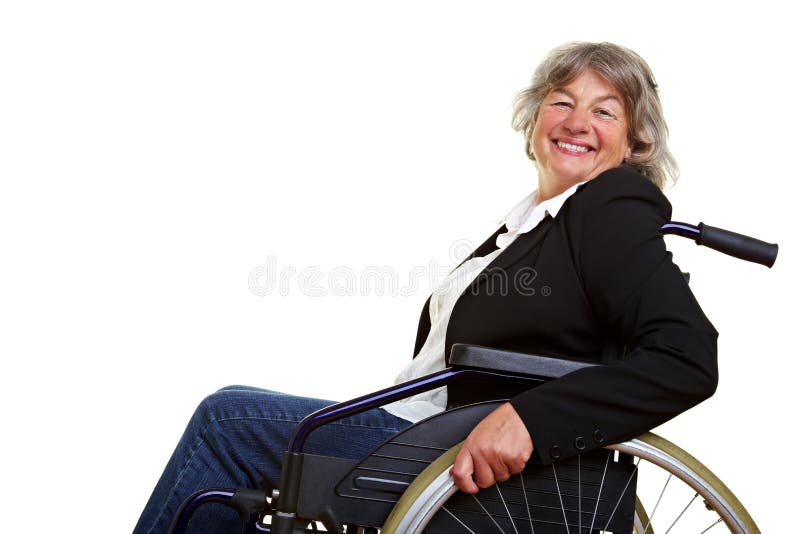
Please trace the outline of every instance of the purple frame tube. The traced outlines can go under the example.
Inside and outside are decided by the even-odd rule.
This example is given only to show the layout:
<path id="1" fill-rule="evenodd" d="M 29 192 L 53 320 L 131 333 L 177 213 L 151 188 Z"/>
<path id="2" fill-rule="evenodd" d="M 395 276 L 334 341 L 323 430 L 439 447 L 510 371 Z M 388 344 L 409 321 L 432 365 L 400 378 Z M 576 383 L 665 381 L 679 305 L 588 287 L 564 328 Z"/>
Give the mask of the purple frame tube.
<path id="1" fill-rule="evenodd" d="M 226 504 L 231 500 L 237 490 L 224 488 L 209 488 L 197 492 L 190 497 L 179 509 L 177 514 L 174 519 L 169 532 L 172 534 L 184 534 L 189 522 L 190 518 L 199 507 L 205 504 L 214 502 Z"/>
<path id="2" fill-rule="evenodd" d="M 679 236 L 696 240 L 700 238 L 701 234 L 701 230 L 698 226 L 676 221 L 670 221 L 661 226 L 661 233 L 664 234 L 679 235 Z"/>
<path id="3" fill-rule="evenodd" d="M 298 424 L 290 440 L 288 451 L 292 453 L 302 453 L 305 442 L 312 431 L 325 424 L 420 393 L 434 389 L 464 378 L 477 377 L 528 382 L 542 382 L 540 379 L 484 370 L 447 368 L 447 369 L 350 400 L 335 404 L 321 409 L 309 415 Z"/>

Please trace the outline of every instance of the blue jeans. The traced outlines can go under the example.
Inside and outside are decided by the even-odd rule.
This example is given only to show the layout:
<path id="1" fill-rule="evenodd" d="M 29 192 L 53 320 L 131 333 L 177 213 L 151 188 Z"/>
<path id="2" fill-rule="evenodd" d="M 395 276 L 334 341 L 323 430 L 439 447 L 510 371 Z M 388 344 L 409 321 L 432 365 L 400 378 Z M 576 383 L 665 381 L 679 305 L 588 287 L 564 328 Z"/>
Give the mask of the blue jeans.
<path id="1" fill-rule="evenodd" d="M 176 511 L 185 498 L 200 489 L 208 487 L 258 487 L 262 480 L 278 485 L 282 458 L 296 424 L 311 412 L 334 402 L 301 397 L 243 386 L 230 386 L 205 398 L 196 410 L 154 490 L 134 530 L 135 534 L 161 534 L 166 532 Z M 313 432 L 306 443 L 305 452 L 356 459 L 364 456 L 382 442 L 410 425 L 408 421 L 394 416 L 381 409 L 374 409 L 324 426 Z M 241 527 L 237 515 L 227 507 L 211 504 L 200 508 L 192 521 L 192 532 L 238 533 Z"/>

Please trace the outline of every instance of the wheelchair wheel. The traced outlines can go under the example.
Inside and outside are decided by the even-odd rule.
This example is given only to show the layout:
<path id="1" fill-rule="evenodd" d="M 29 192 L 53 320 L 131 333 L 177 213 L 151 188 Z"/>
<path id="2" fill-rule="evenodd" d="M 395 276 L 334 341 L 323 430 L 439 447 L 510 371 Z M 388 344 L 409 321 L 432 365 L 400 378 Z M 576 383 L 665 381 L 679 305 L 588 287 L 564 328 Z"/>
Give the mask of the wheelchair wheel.
<path id="1" fill-rule="evenodd" d="M 667 532 L 707 532 L 760 533 L 759 529 L 737 498 L 716 476 L 694 457 L 667 440 L 650 432 L 634 440 L 607 447 L 606 464 L 628 465 L 630 490 L 627 483 L 617 499 L 610 489 L 603 496 L 603 485 L 606 476 L 604 467 L 600 484 L 581 482 L 581 465 L 578 461 L 577 487 L 574 465 L 569 473 L 558 464 L 551 466 L 554 485 L 558 490 L 556 505 L 542 501 L 536 490 L 524 486 L 526 472 L 471 496 L 458 491 L 449 472 L 460 446 L 453 447 L 426 468 L 409 487 L 398 502 L 381 530 L 382 534 L 484 532 L 526 533 L 545 534 L 551 532 L 620 532 L 619 527 L 609 526 L 620 505 L 623 493 L 635 490 L 635 498 L 631 492 L 629 510 L 635 534 L 663 534 Z M 601 498 L 611 510 L 606 518 L 598 518 L 597 507 L 592 505 L 592 490 L 599 504 Z"/>

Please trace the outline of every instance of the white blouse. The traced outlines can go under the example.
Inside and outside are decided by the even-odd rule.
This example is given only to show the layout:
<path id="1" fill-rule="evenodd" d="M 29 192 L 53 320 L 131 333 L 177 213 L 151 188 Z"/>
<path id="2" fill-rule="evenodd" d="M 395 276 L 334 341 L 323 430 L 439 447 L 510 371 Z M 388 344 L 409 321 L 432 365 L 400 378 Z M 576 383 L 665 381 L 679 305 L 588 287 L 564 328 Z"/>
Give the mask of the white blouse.
<path id="1" fill-rule="evenodd" d="M 448 323 L 457 300 L 483 270 L 487 267 L 520 235 L 532 230 L 548 215 L 554 218 L 564 203 L 575 191 L 580 184 L 577 184 L 561 194 L 538 204 L 536 202 L 537 190 L 527 196 L 514 207 L 505 218 L 506 232 L 497 236 L 496 243 L 498 249 L 482 257 L 474 257 L 466 261 L 450 273 L 431 295 L 429 310 L 431 328 L 424 344 L 416 356 L 400 373 L 395 380 L 395 384 L 404 382 L 443 370 L 446 364 L 445 347 L 445 339 Z M 412 422 L 417 422 L 444 410 L 447 403 L 447 390 L 445 386 L 437 389 L 415 395 L 388 405 L 383 408 L 396 416 Z"/>

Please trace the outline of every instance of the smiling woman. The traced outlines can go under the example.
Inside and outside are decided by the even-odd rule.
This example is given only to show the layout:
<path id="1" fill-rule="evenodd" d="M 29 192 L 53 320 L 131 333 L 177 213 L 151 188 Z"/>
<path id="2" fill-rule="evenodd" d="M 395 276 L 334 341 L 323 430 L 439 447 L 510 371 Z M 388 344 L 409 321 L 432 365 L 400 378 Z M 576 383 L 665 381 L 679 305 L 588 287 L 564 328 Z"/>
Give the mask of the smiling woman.
<path id="1" fill-rule="evenodd" d="M 528 462 L 547 465 L 642 434 L 710 396 L 716 388 L 716 335 L 665 248 L 660 232 L 672 209 L 658 187 L 677 172 L 666 145 L 666 130 L 652 73 L 642 59 L 631 51 L 609 43 L 574 43 L 553 51 L 536 71 L 532 86 L 518 97 L 513 125 L 524 133 L 527 151 L 539 169 L 539 186 L 510 212 L 503 225 L 452 272 L 423 306 L 413 358 L 399 374 L 398 383 L 442 370 L 454 344 L 464 343 L 532 354 L 567 356 L 580 361 L 605 364 L 587 367 L 541 386 L 522 391 L 502 391 L 503 398 L 509 398 L 474 427 L 454 461 L 452 473 L 456 486 L 471 494 L 522 471 Z M 296 396 L 235 385 L 212 394 L 198 407 L 151 497 L 134 532 L 162 532 L 184 497 L 206 485 L 256 487 L 263 480 L 278 485 L 281 455 L 298 420 L 331 401 Z M 485 382 L 465 380 L 374 409 L 341 422 L 312 437 L 305 451 L 356 459 L 406 427 L 455 406 L 496 398 L 497 388 Z M 516 280 L 532 272 L 550 289 L 538 292 L 517 283 L 497 292 L 489 279 Z M 234 531 L 238 520 L 209 509 L 203 521 L 205 530 Z"/>
<path id="2" fill-rule="evenodd" d="M 553 89 L 544 101 L 533 129 L 531 146 L 539 172 L 539 202 L 560 194 L 574 185 L 595 178 L 603 171 L 619 165 L 631 156 L 626 115 L 621 94 L 607 81 L 592 70 L 587 70 L 565 86 Z"/>
<path id="3" fill-rule="evenodd" d="M 536 69 L 531 86 L 517 97 L 512 125 L 525 135 L 527 155 L 537 164 L 539 190 L 525 202 L 529 213 L 544 207 L 555 228 L 539 229 L 548 223 L 546 218 L 530 234 L 545 234 L 530 244 L 529 261 L 543 280 L 547 278 L 559 298 L 536 310 L 533 302 L 512 304 L 513 296 L 490 314 L 513 324 L 519 319 L 508 314 L 511 307 L 519 316 L 537 318 L 522 331 L 498 327 L 491 332 L 491 340 L 471 338 L 473 344 L 504 344 L 524 352 L 566 355 L 592 361 L 625 363 L 581 372 L 512 398 L 476 426 L 456 458 L 452 473 L 460 490 L 473 493 L 521 471 L 532 455 L 544 463 L 586 451 L 573 445 L 586 436 L 611 433 L 615 442 L 642 433 L 710 396 L 716 388 L 716 332 L 702 313 L 664 247 L 658 231 L 672 210 L 659 188 L 677 176 L 677 168 L 667 146 L 667 130 L 654 77 L 645 61 L 633 51 L 614 44 L 577 42 L 554 49 Z M 650 376 L 681 377 L 682 383 L 672 378 L 653 383 Z M 486 320 L 476 315 L 470 320 L 461 315 L 461 321 L 476 324 Z M 505 225 L 514 233 L 509 216 Z M 528 224 L 517 235 L 534 228 Z M 599 389 L 614 392 L 597 395 Z"/>
<path id="4" fill-rule="evenodd" d="M 612 167 L 623 161 L 634 168 L 660 188 L 677 179 L 678 173 L 677 165 L 667 145 L 668 131 L 654 77 L 647 63 L 633 51 L 610 43 L 571 43 L 553 50 L 537 68 L 530 87 L 520 93 L 516 99 L 512 126 L 526 136 L 526 152 L 531 159 L 538 162 L 540 178 L 547 165 L 539 159 L 546 156 L 542 148 L 551 143 L 558 143 L 558 134 L 567 136 L 562 142 L 591 149 L 584 137 L 594 135 L 614 144 L 615 152 L 606 163 L 617 161 Z M 539 121 L 539 113 L 555 112 L 547 123 L 553 128 L 545 128 L 544 119 Z M 582 182 L 595 177 L 603 168 L 599 161 L 594 172 L 584 176 Z M 536 147 L 537 137 L 542 137 L 541 148 Z M 624 151 L 622 159 L 617 159 L 620 151 Z M 618 138 L 624 134 L 626 139 Z"/>
<path id="5" fill-rule="evenodd" d="M 578 1 L 559 6 L 527 1 L 497 2 L 370 2 L 365 0 L 289 2 L 116 2 L 44 0 L 0 3 L 0 245 L 0 353 L 7 363 L 0 379 L 6 438 L 0 441 L 6 508 L 2 532 L 25 532 L 33 521 L 57 519 L 63 531 L 101 532 L 134 524 L 198 400 L 224 385 L 242 383 L 328 399 L 350 398 L 389 383 L 409 359 L 419 311 L 429 294 L 474 247 L 450 256 L 448 247 L 458 239 L 479 245 L 509 207 L 536 189 L 536 168 L 524 151 L 525 137 L 509 128 L 513 95 L 528 86 L 535 68 L 550 49 L 569 40 L 609 40 L 629 47 L 646 59 L 655 74 L 682 180 L 666 191 L 677 219 L 700 220 L 796 246 L 797 172 L 791 147 L 800 111 L 791 88 L 797 87 L 800 34 L 791 1 L 715 2 Z M 713 398 L 657 430 L 707 462 L 745 502 L 765 532 L 787 532 L 785 511 L 794 508 L 793 492 L 768 491 L 780 480 L 800 478 L 800 467 L 792 461 L 766 471 L 760 467 L 800 436 L 791 420 L 798 387 L 790 366 L 796 346 L 800 248 L 786 245 L 773 271 L 707 253 L 689 241 L 665 239 L 681 268 L 692 273 L 692 289 L 720 333 L 720 386 Z M 361 281 L 372 266 L 390 266 L 398 272 L 399 296 L 393 298 L 387 276 L 384 296 Z M 58 482 L 64 496 L 48 499 L 45 515 L 37 495 L 46 480 Z M 304 290 L 300 272 L 324 267 L 324 280 Z M 541 274 L 533 282 L 538 295 L 547 282 Z M 266 273 L 249 286 L 249 273 Z"/>

